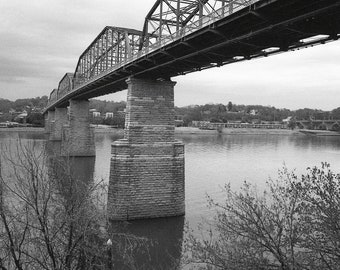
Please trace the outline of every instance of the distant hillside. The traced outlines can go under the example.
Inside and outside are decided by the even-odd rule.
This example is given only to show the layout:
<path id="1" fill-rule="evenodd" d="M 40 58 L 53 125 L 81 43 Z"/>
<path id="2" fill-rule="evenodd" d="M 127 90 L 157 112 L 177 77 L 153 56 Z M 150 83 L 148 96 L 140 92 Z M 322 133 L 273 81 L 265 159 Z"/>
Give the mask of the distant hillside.
<path id="1" fill-rule="evenodd" d="M 43 109 L 47 104 L 48 98 L 47 96 L 44 96 L 40 97 L 25 99 L 18 99 L 14 101 L 12 101 L 5 99 L 0 98 L 0 112 L 5 113 L 7 113 L 12 110 L 13 111 L 19 112 L 24 111 L 24 110 L 29 111 L 37 109 Z"/>
<path id="2" fill-rule="evenodd" d="M 32 98 L 24 99 L 19 99 L 12 101 L 5 99 L 0 98 L 0 112 L 4 114 L 8 113 L 11 111 L 20 112 L 25 111 L 29 112 L 33 110 L 40 110 L 46 107 L 48 100 L 48 96 L 43 96 L 41 97 Z M 101 113 L 110 112 L 115 112 L 124 110 L 126 106 L 126 102 L 122 101 L 120 102 L 108 101 L 104 101 L 93 99 L 90 102 L 90 108 L 95 109 Z"/>
<path id="3" fill-rule="evenodd" d="M 271 106 L 253 105 L 237 105 L 230 102 L 227 104 L 216 104 L 194 105 L 183 107 L 175 107 L 176 115 L 181 117 L 184 125 L 188 125 L 193 121 L 227 122 L 233 121 L 250 122 L 258 121 L 259 122 L 263 121 L 270 122 L 280 122 L 289 117 L 296 120 L 317 120 L 340 119 L 340 107 L 331 111 L 326 111 L 315 109 L 311 109 L 307 108 L 295 110 L 283 109 L 279 109 Z"/>

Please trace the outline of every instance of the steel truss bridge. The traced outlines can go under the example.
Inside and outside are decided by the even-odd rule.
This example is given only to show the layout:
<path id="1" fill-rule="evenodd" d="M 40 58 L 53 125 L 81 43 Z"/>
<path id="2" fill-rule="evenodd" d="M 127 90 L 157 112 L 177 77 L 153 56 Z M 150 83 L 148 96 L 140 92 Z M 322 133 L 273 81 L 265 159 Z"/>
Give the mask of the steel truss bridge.
<path id="1" fill-rule="evenodd" d="M 59 107 L 67 106 L 70 99 L 87 99 L 127 89 L 126 80 L 130 76 L 152 79 L 166 80 L 172 77 L 211 68 L 259 57 L 264 57 L 274 54 L 321 44 L 339 39 L 340 27 L 340 0 L 157 0 L 145 18 L 144 26 L 141 31 L 126 28 L 107 26 L 103 30 L 80 56 L 74 73 L 67 73 L 60 82 L 58 88 L 52 91 L 46 111 Z"/>

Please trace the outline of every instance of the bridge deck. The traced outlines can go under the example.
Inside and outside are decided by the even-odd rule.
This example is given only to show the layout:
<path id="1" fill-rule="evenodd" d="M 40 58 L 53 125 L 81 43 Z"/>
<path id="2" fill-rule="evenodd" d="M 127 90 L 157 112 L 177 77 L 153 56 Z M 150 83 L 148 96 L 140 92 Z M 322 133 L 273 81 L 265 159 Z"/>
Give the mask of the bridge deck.
<path id="1" fill-rule="evenodd" d="M 246 60 L 258 57 L 262 57 L 302 47 L 306 47 L 338 39 L 340 31 L 340 0 L 261 0 L 228 16 L 221 14 L 216 14 L 209 20 L 201 21 L 197 30 L 163 40 L 156 46 L 145 49 L 118 66 L 104 72 L 96 77 L 77 87 L 58 100 L 47 107 L 46 111 L 58 106 L 66 106 L 69 99 L 86 99 L 120 91 L 127 88 L 125 80 L 131 76 L 154 79 L 165 79 L 209 68 Z M 308 38 L 319 35 L 317 39 L 308 39 Z"/>

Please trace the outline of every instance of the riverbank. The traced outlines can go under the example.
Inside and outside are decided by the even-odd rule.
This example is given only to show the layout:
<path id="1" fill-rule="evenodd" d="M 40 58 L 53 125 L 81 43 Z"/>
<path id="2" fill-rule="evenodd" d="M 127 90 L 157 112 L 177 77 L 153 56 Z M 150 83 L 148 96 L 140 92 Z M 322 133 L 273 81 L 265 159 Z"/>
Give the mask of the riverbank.
<path id="1" fill-rule="evenodd" d="M 111 127 L 109 126 L 99 125 L 101 126 L 92 126 L 93 129 L 94 127 L 94 132 L 95 134 L 100 133 L 109 133 L 122 134 L 123 136 L 124 130 L 125 129 Z"/>
<path id="2" fill-rule="evenodd" d="M 246 128 L 224 128 L 220 134 L 217 130 L 206 130 L 193 127 L 175 127 L 175 134 L 190 134 L 213 135 L 221 134 L 226 135 L 291 135 L 304 136 L 308 135 L 315 136 L 340 136 L 340 134 L 336 132 L 328 131 L 303 130 L 275 129 L 268 129 Z M 24 127 L 15 127 L 11 128 L 0 128 L 0 132 L 20 132 L 18 133 L 24 132 L 42 134 L 45 132 L 44 128 Z M 93 126 L 95 134 L 107 133 L 124 134 L 124 130 L 122 129 L 105 126 Z"/>
<path id="3" fill-rule="evenodd" d="M 298 130 L 280 129 L 268 129 L 246 128 L 224 128 L 220 134 L 231 135 L 303 135 Z M 177 134 L 199 134 L 214 135 L 219 134 L 217 130 L 206 130 L 193 127 L 176 127 L 175 132 Z"/>
<path id="4" fill-rule="evenodd" d="M 42 127 L 13 127 L 9 128 L 0 128 L 0 132 L 31 132 L 44 133 L 44 130 L 46 130 Z"/>
<path id="5" fill-rule="evenodd" d="M 308 130 L 306 129 L 298 131 L 306 135 L 311 136 L 340 136 L 340 132 L 324 130 Z"/>
<path id="6" fill-rule="evenodd" d="M 41 127 L 14 127 L 12 128 L 0 128 L 0 133 L 3 132 L 22 132 L 37 133 L 41 133 L 41 134 L 45 132 L 45 129 Z M 122 133 L 123 135 L 124 130 L 122 129 L 107 127 L 93 127 L 95 133 L 112 133 L 110 132 L 117 133 Z"/>

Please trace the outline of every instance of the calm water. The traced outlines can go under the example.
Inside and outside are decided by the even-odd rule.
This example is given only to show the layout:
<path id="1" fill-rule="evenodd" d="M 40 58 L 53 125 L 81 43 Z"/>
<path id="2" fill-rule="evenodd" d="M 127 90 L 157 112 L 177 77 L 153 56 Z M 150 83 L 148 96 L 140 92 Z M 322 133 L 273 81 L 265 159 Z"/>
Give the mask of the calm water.
<path id="1" fill-rule="evenodd" d="M 265 188 L 265 183 L 270 177 L 275 178 L 279 169 L 285 166 L 290 169 L 296 169 L 297 173 L 305 173 L 306 167 L 317 165 L 324 161 L 329 162 L 335 171 L 340 171 L 340 137 L 310 137 L 303 135 L 217 135 L 178 134 L 177 138 L 185 143 L 185 168 L 186 190 L 186 219 L 191 223 L 195 223 L 202 217 L 209 217 L 209 212 L 206 206 L 206 198 L 207 194 L 218 200 L 223 200 L 222 187 L 229 182 L 236 190 L 245 181 L 256 184 L 260 189 Z M 105 134 L 96 134 L 96 148 L 95 179 L 108 179 L 110 160 L 110 144 L 121 136 Z"/>
<path id="2" fill-rule="evenodd" d="M 169 265 L 168 253 L 176 262 L 180 258 L 184 224 L 188 222 L 194 228 L 203 219 L 211 219 L 213 214 L 207 207 L 206 195 L 208 194 L 218 201 L 223 201 L 222 187 L 229 182 L 234 189 L 238 189 L 244 180 L 257 185 L 259 189 L 264 189 L 266 180 L 270 177 L 275 178 L 278 170 L 285 165 L 290 169 L 295 169 L 298 174 L 304 173 L 307 167 L 317 165 L 324 161 L 329 162 L 334 171 L 340 172 L 340 137 L 314 137 L 291 135 L 203 135 L 181 134 L 176 137 L 185 143 L 186 207 L 186 218 L 175 218 L 152 221 L 140 221 L 131 223 L 127 230 L 137 235 L 146 236 L 159 243 L 150 251 L 152 264 L 155 269 L 163 269 L 165 265 Z M 101 180 L 108 181 L 109 172 L 111 143 L 122 136 L 118 134 L 96 134 L 96 158 L 80 159 L 77 170 L 97 181 Z M 25 134 L 0 132 L 0 142 L 20 138 L 43 143 L 44 136 L 39 134 Z M 140 264 L 146 263 L 144 254 L 140 254 L 141 260 Z"/>

